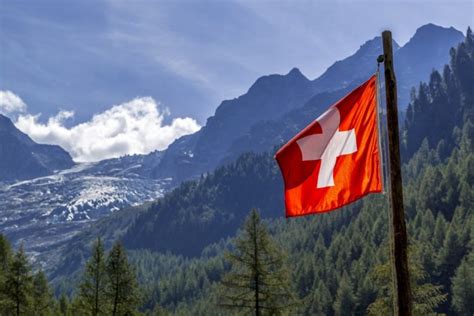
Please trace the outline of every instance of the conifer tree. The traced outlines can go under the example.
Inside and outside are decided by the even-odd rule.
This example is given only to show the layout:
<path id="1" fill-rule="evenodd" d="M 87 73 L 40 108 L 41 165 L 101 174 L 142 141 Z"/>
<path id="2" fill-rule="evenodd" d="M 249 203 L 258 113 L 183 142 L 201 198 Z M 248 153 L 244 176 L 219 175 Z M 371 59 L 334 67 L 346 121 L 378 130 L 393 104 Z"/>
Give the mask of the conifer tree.
<path id="1" fill-rule="evenodd" d="M 101 315 L 107 312 L 107 304 L 105 294 L 107 278 L 106 277 L 106 267 L 104 249 L 100 238 L 95 242 L 92 251 L 92 255 L 86 265 L 85 271 L 80 284 L 79 287 L 78 303 L 84 311 L 94 316 Z"/>
<path id="2" fill-rule="evenodd" d="M 332 315 L 332 305 L 333 299 L 331 294 L 323 281 L 319 281 L 312 291 L 312 296 L 307 314 L 312 315 L 323 316 L 327 316 Z"/>
<path id="3" fill-rule="evenodd" d="M 344 272 L 342 277 L 339 283 L 339 286 L 336 295 L 336 299 L 333 305 L 333 308 L 336 316 L 340 316 L 353 315 L 355 307 L 355 298 L 353 294 L 353 287 L 350 279 L 348 275 Z"/>
<path id="4" fill-rule="evenodd" d="M 54 300 L 45 275 L 43 271 L 40 270 L 34 275 L 33 280 L 32 306 L 33 314 L 39 316 L 44 315 L 48 315 L 51 313 L 54 302 Z"/>
<path id="5" fill-rule="evenodd" d="M 447 231 L 445 239 L 443 245 L 438 254 L 437 261 L 437 265 L 438 281 L 442 284 L 449 285 L 451 279 L 457 267 L 459 266 L 462 256 L 465 251 L 465 246 L 461 241 L 459 237 L 459 233 L 457 229 L 456 225 L 451 224 Z"/>
<path id="6" fill-rule="evenodd" d="M 284 265 L 284 257 L 281 251 L 269 236 L 266 228 L 261 221 L 257 210 L 253 209 L 246 220 L 242 232 L 235 242 L 235 248 L 233 252 L 226 253 L 226 259 L 232 264 L 231 271 L 224 276 L 221 282 L 219 305 L 224 308 L 237 311 L 241 313 L 247 311 L 257 316 L 267 314 L 278 315 L 289 309 L 295 303 L 287 274 Z"/>
<path id="7" fill-rule="evenodd" d="M 465 259 L 461 264 L 456 271 L 455 275 L 452 280 L 452 295 L 453 293 L 452 303 L 453 309 L 461 316 L 469 316 L 474 315 L 474 256 L 470 253 L 469 259 Z"/>
<path id="8" fill-rule="evenodd" d="M 138 288 L 137 288 L 135 272 L 130 265 L 124 250 L 120 242 L 116 242 L 113 246 L 108 256 L 106 268 L 108 281 L 107 284 L 106 295 L 110 305 L 110 310 L 112 315 L 127 315 L 132 314 L 136 311 L 139 300 Z"/>
<path id="9" fill-rule="evenodd" d="M 10 243 L 4 235 L 0 233 L 0 276 L 5 273 L 8 269 L 9 263 L 12 256 L 12 252 Z"/>
<path id="10" fill-rule="evenodd" d="M 11 246 L 9 242 L 3 234 L 0 234 L 0 315 L 7 314 L 8 300 L 6 295 L 5 282 L 6 276 L 8 272 L 10 263 L 11 262 L 12 254 Z"/>
<path id="11" fill-rule="evenodd" d="M 22 245 L 20 249 L 16 252 L 11 260 L 5 279 L 4 284 L 5 306 L 7 311 L 7 315 L 21 315 L 28 314 L 30 310 L 33 291 L 33 285 L 30 265 L 29 267 L 28 259 Z"/>
<path id="12" fill-rule="evenodd" d="M 59 300 L 59 314 L 63 316 L 65 316 L 69 315 L 69 303 L 67 298 L 65 294 L 63 293 L 62 293 Z"/>
<path id="13" fill-rule="evenodd" d="M 424 271 L 419 259 L 418 254 L 414 253 L 413 249 L 410 249 L 409 262 L 410 277 L 412 286 L 413 312 L 414 315 L 431 315 L 442 303 L 446 302 L 447 294 L 442 293 L 442 287 L 437 285 L 432 284 L 427 281 L 428 277 L 427 273 Z M 379 315 L 393 315 L 392 277 L 391 266 L 390 261 L 376 267 L 373 274 L 375 283 L 378 289 L 377 300 L 368 306 L 368 315 L 378 316 Z"/>

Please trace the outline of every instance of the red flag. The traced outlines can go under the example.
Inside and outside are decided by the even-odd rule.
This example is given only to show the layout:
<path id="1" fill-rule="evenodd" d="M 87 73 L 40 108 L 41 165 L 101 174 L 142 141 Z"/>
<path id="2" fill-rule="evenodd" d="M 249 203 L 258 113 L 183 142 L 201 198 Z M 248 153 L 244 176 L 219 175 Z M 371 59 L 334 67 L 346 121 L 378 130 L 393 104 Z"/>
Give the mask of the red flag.
<path id="1" fill-rule="evenodd" d="M 333 105 L 324 113 L 300 132 L 277 152 L 275 157 L 279 165 L 284 179 L 286 212 L 286 217 L 300 216 L 331 211 L 350 203 L 370 193 L 382 191 L 382 185 L 378 141 L 376 86 L 376 76 L 374 76 Z"/>

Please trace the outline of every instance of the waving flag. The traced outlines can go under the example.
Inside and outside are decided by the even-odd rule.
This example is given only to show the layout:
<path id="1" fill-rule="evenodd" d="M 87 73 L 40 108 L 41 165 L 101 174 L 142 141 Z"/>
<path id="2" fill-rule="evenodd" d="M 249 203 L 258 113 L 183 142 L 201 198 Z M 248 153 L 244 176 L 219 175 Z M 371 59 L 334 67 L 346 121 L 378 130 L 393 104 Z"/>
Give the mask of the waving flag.
<path id="1" fill-rule="evenodd" d="M 275 157 L 279 165 L 284 179 L 286 212 L 287 217 L 298 216 L 331 211 L 350 203 L 372 192 L 381 192 L 382 186 L 378 137 L 376 83 L 376 76 L 374 76 L 332 106 L 318 118 L 300 132 L 277 152 Z"/>

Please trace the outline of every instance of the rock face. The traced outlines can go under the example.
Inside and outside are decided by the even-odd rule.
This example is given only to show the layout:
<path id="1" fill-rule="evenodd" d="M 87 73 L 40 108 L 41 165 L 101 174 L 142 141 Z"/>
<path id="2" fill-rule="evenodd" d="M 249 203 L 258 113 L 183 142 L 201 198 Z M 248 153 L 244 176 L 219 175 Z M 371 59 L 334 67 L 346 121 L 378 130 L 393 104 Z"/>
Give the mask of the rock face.
<path id="1" fill-rule="evenodd" d="M 295 68 L 285 75 L 270 75 L 259 78 L 252 86 L 247 93 L 235 99 L 223 101 L 216 111 L 215 115 L 209 118 L 205 126 L 197 133 L 183 137 L 173 143 L 166 151 L 162 158 L 161 162 L 154 171 L 153 176 L 157 178 L 172 178 L 177 182 L 193 177 L 214 169 L 225 155 L 232 142 L 246 133 L 252 125 L 262 120 L 272 120 L 289 111 L 303 105 L 313 95 L 311 83 L 298 69 Z"/>
<path id="2" fill-rule="evenodd" d="M 426 81 L 433 70 L 441 70 L 449 61 L 450 56 L 449 53 L 451 48 L 464 40 L 464 34 L 452 27 L 448 28 L 437 26 L 433 24 L 427 24 L 417 29 L 413 37 L 402 47 L 397 51 L 394 57 L 398 84 L 399 98 L 399 108 L 406 109 L 410 100 L 410 91 L 413 87 L 417 87 L 421 81 Z"/>
<path id="3" fill-rule="evenodd" d="M 44 145 L 35 143 L 31 138 L 17 129 L 10 119 L 0 114 L 0 181 L 4 181 L 23 180 L 52 174 L 55 170 L 60 170 L 72 167 L 74 163 L 70 155 L 60 147 L 55 145 Z"/>
<path id="4" fill-rule="evenodd" d="M 197 177 L 216 168 L 237 152 L 254 151 L 257 143 L 253 140 L 263 140 L 267 147 L 258 147 L 267 150 L 269 145 L 278 145 L 282 141 L 280 128 L 292 124 L 299 127 L 318 116 L 329 103 L 336 101 L 335 97 L 342 97 L 350 89 L 363 82 L 376 72 L 376 59 L 382 52 L 382 42 L 379 36 L 365 43 L 352 55 L 341 61 L 337 61 L 318 78 L 311 81 L 295 68 L 285 75 L 270 75 L 259 78 L 245 94 L 235 99 L 223 101 L 217 109 L 214 116 L 209 118 L 206 125 L 197 133 L 185 136 L 174 142 L 164 153 L 160 162 L 153 168 L 152 177 L 159 178 L 172 178 L 176 184 L 184 180 Z M 399 107 L 403 111 L 408 105 L 411 88 L 420 82 L 427 79 L 433 69 L 441 69 L 449 60 L 449 49 L 464 39 L 464 35 L 453 28 L 445 28 L 429 24 L 419 28 L 411 39 L 402 47 L 394 42 L 394 56 L 398 81 Z M 300 111 L 304 106 L 310 107 L 318 111 Z M 307 117 L 301 116 L 305 112 L 315 116 Z"/>

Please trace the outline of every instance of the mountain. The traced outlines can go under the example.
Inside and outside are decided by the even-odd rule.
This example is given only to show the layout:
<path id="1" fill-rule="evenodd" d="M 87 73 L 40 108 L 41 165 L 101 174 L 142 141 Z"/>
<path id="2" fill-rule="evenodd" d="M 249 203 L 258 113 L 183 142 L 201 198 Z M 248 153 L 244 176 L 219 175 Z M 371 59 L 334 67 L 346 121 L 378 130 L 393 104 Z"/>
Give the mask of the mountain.
<path id="1" fill-rule="evenodd" d="M 452 27 L 447 28 L 431 24 L 427 24 L 417 29 L 415 33 L 406 44 L 401 47 L 393 40 L 393 46 L 395 66 L 398 88 L 399 106 L 401 111 L 407 107 L 410 100 L 410 90 L 431 74 L 432 70 L 441 70 L 450 57 L 449 52 L 450 48 L 454 47 L 464 39 L 463 33 Z M 383 52 L 381 37 L 376 37 L 362 45 L 356 53 L 342 61 L 338 61 L 331 66 L 319 77 L 313 80 L 317 92 L 338 90 L 352 84 L 361 82 L 375 72 L 377 56 Z"/>
<path id="2" fill-rule="evenodd" d="M 148 178 L 149 168 L 159 162 L 162 153 L 157 151 L 145 156 L 141 155 L 127 156 L 115 159 L 105 160 L 97 163 L 75 164 L 70 155 L 59 146 L 37 144 L 29 137 L 17 129 L 8 117 L 0 115 L 0 231 L 8 236 L 14 243 L 23 242 L 30 253 L 37 254 L 53 249 L 69 239 L 91 223 L 119 209 L 157 199 L 162 196 L 167 186 L 167 181 Z"/>
<path id="3" fill-rule="evenodd" d="M 145 178 L 133 173 L 133 169 L 126 171 L 113 168 L 107 169 L 109 164 L 103 165 L 99 164 L 77 164 L 72 168 L 59 171 L 54 174 L 9 184 L 0 185 L 0 231 L 17 245 L 22 241 L 26 250 L 35 255 L 51 250 L 56 251 L 58 246 L 71 238 L 94 222 L 120 209 L 158 199 L 165 191 L 169 190 L 167 181 Z"/>
<path id="4" fill-rule="evenodd" d="M 161 160 L 162 152 L 156 151 L 146 155 L 135 155 L 106 160 L 96 163 L 75 164 L 70 155 L 59 146 L 37 144 L 29 137 L 17 129 L 9 118 L 0 114 L 0 230 L 16 244 L 21 241 L 30 253 L 41 253 L 56 247 L 69 239 L 91 223 L 117 210 L 160 198 L 168 187 L 167 180 L 150 179 L 151 169 Z"/>
<path id="5" fill-rule="evenodd" d="M 144 248 L 162 252 L 170 251 L 178 254 L 191 255 L 199 254 L 206 245 L 233 234 L 250 208 L 259 207 L 264 217 L 273 217 L 277 214 L 283 214 L 282 185 L 278 168 L 271 151 L 261 154 L 244 154 L 231 164 L 221 167 L 198 180 L 186 182 L 165 196 L 140 215 L 124 236 L 123 240 L 129 248 Z M 434 150 L 436 154 L 432 161 L 442 161 L 444 152 L 451 154 L 457 148 L 466 152 L 468 165 L 472 162 L 472 153 L 474 134 L 474 93 L 471 85 L 465 83 L 474 83 L 473 72 L 465 70 L 474 70 L 474 38 L 471 34 L 465 43 L 460 44 L 452 55 L 451 63 L 454 67 L 444 71 L 444 76 L 431 75 L 429 84 L 428 97 L 424 96 L 422 91 L 415 96 L 414 110 L 401 134 L 408 134 L 404 147 L 411 146 L 412 142 L 418 147 L 418 151 Z M 446 111 L 456 115 L 456 120 L 448 120 L 433 134 L 430 128 L 413 128 L 418 126 L 427 127 L 426 122 L 433 124 L 446 117 Z M 411 179 L 417 176 L 419 171 L 404 169 Z M 465 175 L 468 184 L 472 186 L 472 171 Z M 405 151 L 409 156 L 403 160 L 407 161 L 420 159 Z M 451 199 L 438 203 L 437 208 L 443 203 L 458 203 Z M 430 135 L 428 145 L 423 145 L 419 140 L 427 139 Z M 455 100 L 450 103 L 440 104 L 440 100 Z M 327 93 L 329 99 L 336 96 Z M 453 215 L 444 214 L 448 219 Z M 416 213 L 416 207 L 411 210 Z M 443 190 L 449 191 L 447 187 Z"/>
<path id="6" fill-rule="evenodd" d="M 177 254 L 183 254 L 189 256 L 196 256 L 200 254 L 204 247 L 223 238 L 233 235 L 251 207 L 259 207 L 265 217 L 274 217 L 278 214 L 282 214 L 283 198 L 281 193 L 283 189 L 278 169 L 270 153 L 260 155 L 252 154 L 243 155 L 234 163 L 219 168 L 214 172 L 198 180 L 184 183 L 148 208 L 144 214 L 137 219 L 127 232 L 123 239 L 126 246 L 130 248 L 143 248 L 163 252 L 170 251 Z"/>
<path id="7" fill-rule="evenodd" d="M 16 128 L 9 118 L 0 114 L 0 181 L 9 181 L 29 179 L 52 174 L 57 170 L 66 169 L 72 167 L 74 163 L 70 155 L 60 147 L 56 145 L 44 145 L 35 143 L 31 138 Z"/>
<path id="8" fill-rule="evenodd" d="M 270 75 L 259 78 L 245 94 L 235 99 L 223 101 L 213 116 L 208 119 L 206 125 L 198 132 L 192 135 L 185 136 L 171 144 L 164 154 L 162 160 L 152 175 L 157 178 L 172 178 L 178 183 L 185 179 L 199 175 L 204 172 L 214 169 L 226 153 L 232 141 L 243 134 L 254 124 L 263 119 L 273 119 L 286 112 L 302 105 L 313 95 L 311 83 L 298 69 L 294 68 L 286 75 Z"/>
<path id="9" fill-rule="evenodd" d="M 387 299 L 386 288 L 390 286 L 390 273 L 378 275 L 387 271 L 389 259 L 386 197 L 380 195 L 367 197 L 336 212 L 303 218 L 283 219 L 283 202 L 281 178 L 271 152 L 262 154 L 246 153 L 231 164 L 221 167 L 195 181 L 188 181 L 138 213 L 134 220 L 129 219 L 131 212 L 123 211 L 116 226 L 129 250 L 140 279 L 144 283 L 146 307 L 152 309 L 157 305 L 172 313 L 200 315 L 217 314 L 214 299 L 220 295 L 217 283 L 228 269 L 223 257 L 250 208 L 259 207 L 271 234 L 285 250 L 296 295 L 302 302 L 295 314 L 310 315 L 321 313 L 325 315 L 336 315 L 343 287 L 354 314 L 365 314 L 368 307 L 376 300 Z M 474 235 L 474 217 L 471 211 L 474 206 L 474 153 L 474 93 L 474 36 L 468 31 L 468 38 L 453 51 L 450 63 L 440 75 L 432 74 L 426 90 L 418 90 L 414 97 L 403 133 L 405 137 L 403 146 L 420 145 L 414 154 L 405 151 L 403 170 L 405 208 L 411 247 L 410 260 L 415 307 L 422 314 L 442 313 L 448 315 L 462 315 L 473 293 L 469 286 L 474 275 L 460 268 L 472 263 Z M 63 246 L 69 251 L 64 254 L 63 268 L 76 263 L 84 257 L 78 249 L 87 249 L 96 234 L 104 233 L 110 239 L 110 227 L 118 220 L 105 218 L 77 240 L 73 247 Z M 414 129 L 414 126 L 426 126 L 426 122 L 432 122 L 437 130 L 433 135 L 429 129 Z M 456 120 L 449 119 L 441 126 L 435 125 L 451 110 Z M 442 106 L 438 103 L 445 98 L 450 101 Z M 443 297 L 434 305 L 435 297 Z"/>
<path id="10" fill-rule="evenodd" d="M 394 58 L 399 94 L 399 105 L 401 109 L 406 109 L 410 100 L 410 90 L 421 82 L 428 78 L 433 70 L 437 70 L 441 71 L 450 58 L 450 48 L 455 47 L 464 40 L 464 34 L 452 27 L 448 28 L 441 27 L 433 24 L 427 24 L 417 29 L 413 37 L 402 47 L 396 52 Z"/>
<path id="11" fill-rule="evenodd" d="M 159 164 L 163 156 L 164 151 L 154 151 L 146 155 L 135 154 L 133 155 L 128 155 L 117 158 L 113 158 L 100 161 L 91 165 L 86 171 L 88 174 L 108 176 L 115 176 L 131 178 L 140 177 L 149 178 L 153 171 Z"/>
<path id="12" fill-rule="evenodd" d="M 238 159 L 192 181 L 185 182 L 148 207 L 135 221 L 126 231 L 122 241 L 131 249 L 147 249 L 165 253 L 169 251 L 180 255 L 193 256 L 199 255 L 206 246 L 219 240 L 233 235 L 250 208 L 258 207 L 266 219 L 283 215 L 283 202 L 281 177 L 271 150 L 260 154 L 248 153 L 240 155 Z M 448 66 L 440 80 L 434 71 L 430 78 L 428 99 L 420 90 L 415 97 L 415 103 L 408 108 L 415 114 L 407 116 L 407 123 L 401 134 L 408 136 L 402 147 L 418 146 L 417 155 L 404 151 L 404 160 L 409 162 L 404 167 L 404 176 L 408 177 L 407 184 L 421 174 L 419 160 L 424 159 L 434 164 L 444 160 L 442 153 L 463 150 L 465 155 L 469 155 L 474 137 L 472 123 L 474 119 L 472 86 L 465 82 L 474 82 L 474 78 L 469 70 L 474 68 L 473 57 L 474 45 L 471 38 L 460 44 L 453 54 L 450 62 L 454 67 Z M 299 121 L 318 109 L 311 99 L 304 108 L 292 110 L 285 121 L 273 121 L 274 124 L 280 124 L 281 133 L 274 137 L 284 142 L 290 137 L 292 128 L 298 128 Z M 416 208 L 413 203 L 426 203 L 444 212 L 443 216 L 450 219 L 457 199 L 452 197 L 444 200 L 433 195 L 433 201 L 426 197 L 424 202 L 420 199 L 411 201 L 408 213 L 412 217 L 416 215 Z M 446 110 L 456 115 L 457 120 L 448 120 L 424 145 L 420 142 L 433 132 L 426 128 L 412 129 L 417 126 L 426 126 L 426 122 L 437 123 L 439 117 L 446 117 Z M 327 103 L 345 93 L 342 89 L 338 92 L 326 92 L 315 96 L 315 100 L 323 100 Z M 445 191 L 449 195 L 453 194 L 446 183 L 439 182 L 436 192 Z M 438 96 L 448 95 L 452 102 L 440 107 Z M 465 174 L 465 180 L 471 185 L 472 180 L 471 173 Z M 463 168 L 469 169 L 470 157 Z M 460 186 L 454 185 L 452 190 L 460 190 Z M 450 177 L 447 173 L 445 181 L 450 181 Z M 416 181 L 431 181 L 427 178 Z M 449 140 L 449 144 L 438 145 Z M 454 160 L 458 153 L 453 153 Z"/>
<path id="13" fill-rule="evenodd" d="M 287 117 L 300 116 L 300 120 L 292 122 L 298 128 L 320 115 L 325 107 L 356 85 L 361 83 L 376 71 L 376 58 L 382 53 L 381 38 L 376 37 L 361 46 L 356 53 L 332 65 L 317 79 L 310 81 L 295 67 L 286 75 L 272 75 L 259 78 L 247 93 L 235 99 L 222 102 L 216 111 L 215 115 L 209 118 L 205 126 L 197 133 L 185 136 L 174 142 L 164 153 L 161 161 L 153 170 L 153 178 L 171 178 L 177 184 L 184 180 L 197 177 L 203 173 L 208 172 L 228 161 L 237 153 L 253 150 L 258 147 L 258 140 L 264 139 L 267 146 L 259 150 L 267 150 L 269 143 L 274 146 L 282 142 L 282 137 L 276 137 L 281 134 L 281 126 L 288 126 Z M 413 85 L 428 77 L 433 69 L 440 69 L 449 59 L 449 49 L 464 39 L 464 35 L 457 30 L 428 24 L 419 28 L 411 39 L 402 48 L 395 42 L 395 57 L 399 88 L 399 108 L 404 109 L 408 104 L 410 92 Z M 301 114 L 305 112 L 302 108 L 312 108 L 317 110 L 305 111 L 311 116 L 306 117 Z M 294 111 L 301 111 L 299 115 Z M 430 56 L 423 59 L 422 56 Z M 334 97 L 329 97 L 328 93 Z"/>
<path id="14" fill-rule="evenodd" d="M 366 79 L 364 72 L 369 76 L 375 69 L 375 60 L 381 50 L 379 38 L 367 42 L 353 55 L 329 68 L 319 80 L 309 80 L 296 68 L 285 75 L 270 75 L 259 78 L 247 93 L 235 99 L 222 102 L 215 114 L 199 132 L 177 139 L 167 150 L 146 155 L 132 155 L 91 164 L 81 164 L 54 174 L 48 173 L 31 180 L 0 186 L 0 228 L 17 244 L 22 241 L 26 242 L 28 251 L 40 254 L 52 251 L 61 243 L 66 243 L 86 227 L 120 209 L 157 199 L 184 180 L 195 179 L 233 161 L 243 153 L 250 151 L 265 152 L 286 141 L 297 131 L 316 117 L 329 105 L 341 97 L 361 81 Z M 215 207 L 210 205 L 209 218 L 221 218 L 231 232 L 239 217 L 232 218 L 236 205 L 230 205 L 227 214 L 214 213 Z M 425 37 L 416 35 L 408 43 L 397 50 L 396 54 L 402 53 L 409 57 L 411 53 L 424 49 L 413 44 Z M 220 179 L 210 190 L 235 190 L 234 183 L 219 187 Z M 422 31 L 432 37 L 446 29 L 429 26 L 430 32 Z M 449 51 L 447 40 L 439 41 L 434 40 L 435 45 L 444 46 Z M 173 210 L 160 215 L 167 219 L 173 218 Z M 451 41 L 455 41 L 455 31 L 446 33 Z M 252 188 L 252 184 L 242 181 L 241 186 Z M 180 232 L 178 223 L 169 224 Z M 423 79 L 419 73 L 413 73 L 414 78 Z M 211 240 L 204 238 L 200 247 Z M 198 225 L 211 229 L 205 222 Z M 181 245 L 175 249 L 183 249 L 189 245 Z M 169 227 L 163 226 L 162 232 L 168 231 Z M 199 196 L 195 196 L 191 201 L 198 201 Z M 188 205 L 187 210 L 193 210 L 193 205 Z M 174 200 L 180 201 L 178 194 Z M 222 204 L 225 200 L 215 201 Z M 177 202 L 176 208 L 182 204 Z M 145 223 L 147 227 L 153 224 Z M 407 58 L 408 65 L 411 59 Z"/>
<path id="15" fill-rule="evenodd" d="M 304 106 L 293 110 L 274 120 L 267 120 L 256 123 L 247 133 L 233 141 L 229 148 L 226 156 L 222 159 L 221 163 L 229 163 L 235 160 L 236 157 L 246 152 L 254 152 L 259 153 L 269 151 L 277 145 L 281 145 L 290 139 L 322 113 L 326 109 L 349 92 L 355 86 L 351 84 L 342 89 L 329 92 L 323 92 L 316 95 L 306 102 Z"/>
<path id="16" fill-rule="evenodd" d="M 332 65 L 319 77 L 313 80 L 313 84 L 316 92 L 331 91 L 338 90 L 356 82 L 360 82 L 366 79 L 376 71 L 377 65 L 376 61 L 378 56 L 383 52 L 381 36 L 378 36 L 362 44 L 359 49 L 352 55 L 340 61 L 337 61 Z M 400 47 L 397 42 L 393 41 L 392 44 L 395 56 L 395 58 Z"/>

